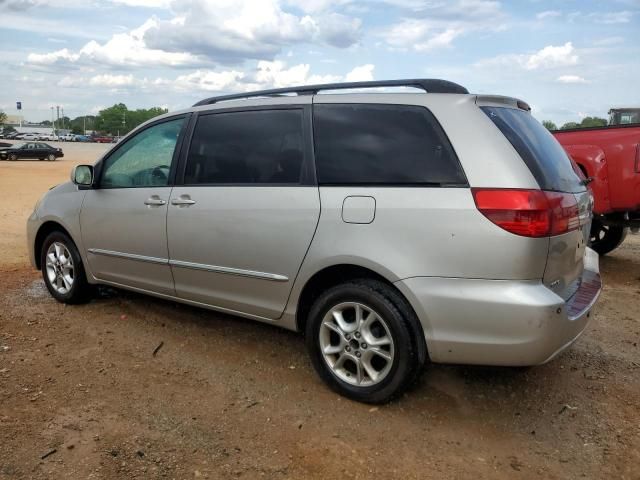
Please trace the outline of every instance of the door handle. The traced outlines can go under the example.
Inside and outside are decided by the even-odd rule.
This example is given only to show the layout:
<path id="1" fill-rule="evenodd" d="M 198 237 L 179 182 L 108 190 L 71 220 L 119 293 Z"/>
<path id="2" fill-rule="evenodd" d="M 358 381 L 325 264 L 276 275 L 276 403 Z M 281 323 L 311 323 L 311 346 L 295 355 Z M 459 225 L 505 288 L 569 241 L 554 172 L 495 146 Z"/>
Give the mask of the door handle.
<path id="1" fill-rule="evenodd" d="M 150 206 L 161 206 L 166 204 L 166 201 L 161 199 L 154 195 L 146 200 L 143 204 Z"/>
<path id="2" fill-rule="evenodd" d="M 173 205 L 180 206 L 188 206 L 192 205 L 196 203 L 196 201 L 191 199 L 187 196 L 186 195 L 178 198 L 175 198 L 171 200 L 171 204 Z"/>

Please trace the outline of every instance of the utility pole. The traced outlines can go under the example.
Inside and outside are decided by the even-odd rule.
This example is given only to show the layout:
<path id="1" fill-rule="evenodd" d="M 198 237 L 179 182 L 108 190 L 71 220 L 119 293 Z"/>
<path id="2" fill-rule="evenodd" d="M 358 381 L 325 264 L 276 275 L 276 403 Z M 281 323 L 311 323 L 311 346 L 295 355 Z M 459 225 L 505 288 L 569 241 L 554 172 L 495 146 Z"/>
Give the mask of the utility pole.
<path id="1" fill-rule="evenodd" d="M 64 108 L 60 109 L 62 110 L 62 128 L 65 129 L 64 118 Z"/>
<path id="2" fill-rule="evenodd" d="M 52 126 L 54 135 L 56 133 L 55 124 L 54 112 L 54 108 L 55 107 L 51 106 L 51 110 Z"/>
<path id="3" fill-rule="evenodd" d="M 56 117 L 58 125 L 59 125 L 60 115 L 60 107 L 58 104 L 56 107 Z"/>

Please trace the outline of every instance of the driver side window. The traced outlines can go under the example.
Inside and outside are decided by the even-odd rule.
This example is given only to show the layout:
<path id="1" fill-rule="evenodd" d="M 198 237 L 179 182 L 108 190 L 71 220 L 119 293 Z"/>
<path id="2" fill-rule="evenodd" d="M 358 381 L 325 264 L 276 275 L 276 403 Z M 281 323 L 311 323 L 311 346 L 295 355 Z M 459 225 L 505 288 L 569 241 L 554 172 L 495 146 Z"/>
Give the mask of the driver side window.
<path id="1" fill-rule="evenodd" d="M 168 185 L 170 168 L 177 141 L 185 118 L 183 117 L 149 127 L 128 140 L 106 159 L 103 169 L 100 187 L 116 188 L 162 186 Z"/>

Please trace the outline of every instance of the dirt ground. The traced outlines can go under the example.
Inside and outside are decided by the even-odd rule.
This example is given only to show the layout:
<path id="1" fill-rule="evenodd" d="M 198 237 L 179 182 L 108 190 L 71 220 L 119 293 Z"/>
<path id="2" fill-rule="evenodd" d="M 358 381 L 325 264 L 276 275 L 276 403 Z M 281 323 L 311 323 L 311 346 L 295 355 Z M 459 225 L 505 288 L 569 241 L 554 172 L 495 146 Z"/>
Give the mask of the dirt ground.
<path id="1" fill-rule="evenodd" d="M 640 479 L 640 235 L 630 236 L 622 247 L 600 261 L 606 287 L 588 330 L 571 349 L 547 365 L 529 369 L 428 366 L 419 384 L 402 398 L 386 406 L 374 407 L 349 401 L 330 392 L 313 373 L 300 336 L 273 327 L 124 292 L 107 291 L 87 305 L 67 307 L 54 301 L 47 293 L 40 276 L 28 266 L 24 224 L 38 197 L 49 187 L 66 180 L 73 164 L 93 162 L 107 146 L 64 144 L 65 158 L 56 162 L 0 162 L 0 332 L 0 479 L 40 478 L 248 478 L 449 478 Z"/>

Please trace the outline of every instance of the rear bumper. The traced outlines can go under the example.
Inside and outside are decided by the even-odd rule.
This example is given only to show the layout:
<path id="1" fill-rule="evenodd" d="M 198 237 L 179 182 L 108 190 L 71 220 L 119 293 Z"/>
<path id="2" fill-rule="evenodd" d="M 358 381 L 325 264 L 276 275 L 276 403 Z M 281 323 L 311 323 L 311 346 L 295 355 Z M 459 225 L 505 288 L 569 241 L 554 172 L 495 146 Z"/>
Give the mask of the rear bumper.
<path id="1" fill-rule="evenodd" d="M 591 311 L 601 292 L 601 282 L 598 265 L 598 255 L 589 248 L 585 254 L 585 267 L 579 289 L 567 302 L 537 280 L 528 281 L 419 277 L 397 281 L 396 285 L 410 301 L 422 323 L 431 360 L 438 363 L 451 363 L 514 366 L 524 366 L 541 364 L 550 360 L 572 344 L 584 330 L 588 323 Z"/>

